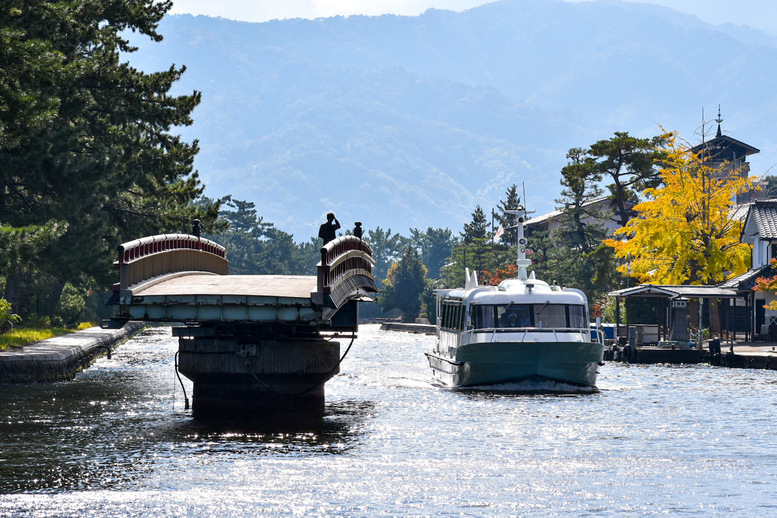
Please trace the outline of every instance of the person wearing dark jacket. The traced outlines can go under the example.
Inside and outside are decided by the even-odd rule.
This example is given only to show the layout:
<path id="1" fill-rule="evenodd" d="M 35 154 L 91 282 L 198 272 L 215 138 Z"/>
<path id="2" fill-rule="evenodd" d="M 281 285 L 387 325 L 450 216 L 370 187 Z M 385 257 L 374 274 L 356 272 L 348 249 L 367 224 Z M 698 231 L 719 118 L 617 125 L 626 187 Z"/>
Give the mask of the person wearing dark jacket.
<path id="1" fill-rule="evenodd" d="M 323 239 L 323 244 L 325 245 L 336 238 L 336 231 L 341 227 L 334 214 L 330 212 L 327 215 L 327 222 L 321 225 L 320 227 L 318 236 Z"/>

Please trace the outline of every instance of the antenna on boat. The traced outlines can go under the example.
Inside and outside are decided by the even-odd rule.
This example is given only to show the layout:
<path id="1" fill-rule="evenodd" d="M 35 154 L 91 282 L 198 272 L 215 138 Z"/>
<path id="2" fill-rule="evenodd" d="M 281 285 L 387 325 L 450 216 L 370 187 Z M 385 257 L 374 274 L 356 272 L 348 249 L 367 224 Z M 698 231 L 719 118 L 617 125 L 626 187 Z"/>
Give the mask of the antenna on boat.
<path id="1" fill-rule="evenodd" d="M 528 277 L 527 270 L 531 264 L 531 260 L 526 259 L 526 250 L 527 240 L 524 234 L 524 226 L 526 219 L 526 215 L 535 211 L 527 211 L 521 204 L 515 209 L 507 209 L 503 212 L 507 214 L 513 214 L 517 216 L 516 233 L 517 231 L 517 249 L 518 251 L 516 264 L 518 268 L 517 277 L 521 280 L 527 280 Z"/>

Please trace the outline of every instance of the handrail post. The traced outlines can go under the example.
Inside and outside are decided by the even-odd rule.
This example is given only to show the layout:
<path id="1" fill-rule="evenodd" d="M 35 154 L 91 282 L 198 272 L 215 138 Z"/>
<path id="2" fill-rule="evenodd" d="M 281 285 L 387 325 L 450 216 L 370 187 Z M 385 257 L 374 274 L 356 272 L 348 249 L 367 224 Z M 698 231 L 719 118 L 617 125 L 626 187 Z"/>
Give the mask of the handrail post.
<path id="1" fill-rule="evenodd" d="M 328 251 L 326 247 L 322 247 L 320 250 L 321 256 L 321 265 L 318 274 L 317 285 L 317 289 L 319 293 L 324 293 L 324 288 L 328 286 L 329 282 L 329 278 L 330 268 L 328 262 Z"/>

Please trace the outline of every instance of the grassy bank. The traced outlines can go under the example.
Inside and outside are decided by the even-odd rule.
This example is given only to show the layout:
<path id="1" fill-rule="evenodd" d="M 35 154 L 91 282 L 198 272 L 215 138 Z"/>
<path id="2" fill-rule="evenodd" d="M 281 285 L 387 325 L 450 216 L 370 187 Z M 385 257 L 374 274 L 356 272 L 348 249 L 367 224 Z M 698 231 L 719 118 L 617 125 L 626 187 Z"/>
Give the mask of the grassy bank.
<path id="1" fill-rule="evenodd" d="M 76 328 L 49 327 L 43 328 L 33 328 L 19 327 L 0 335 L 0 350 L 4 350 L 9 347 L 20 347 L 38 341 L 73 332 L 77 330 L 89 328 L 95 325 L 91 323 L 82 323 Z"/>

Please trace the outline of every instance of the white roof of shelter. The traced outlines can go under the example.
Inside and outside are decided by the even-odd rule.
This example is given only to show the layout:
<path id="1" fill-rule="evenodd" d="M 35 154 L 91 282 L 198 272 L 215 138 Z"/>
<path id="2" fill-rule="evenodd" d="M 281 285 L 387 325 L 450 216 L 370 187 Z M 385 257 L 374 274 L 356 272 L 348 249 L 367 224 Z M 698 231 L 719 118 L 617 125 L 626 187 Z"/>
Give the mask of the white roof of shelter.
<path id="1" fill-rule="evenodd" d="M 735 205 L 730 211 L 729 214 L 730 219 L 738 221 L 744 223 L 750 209 L 752 202 Z"/>
<path id="2" fill-rule="evenodd" d="M 530 218 L 526 221 L 525 225 L 535 225 L 543 222 L 547 220 L 551 220 L 558 217 L 565 212 L 562 210 L 554 210 L 554 211 Z M 588 207 L 597 204 L 613 204 L 613 200 L 609 196 L 605 196 L 586 201 L 581 205 L 584 207 Z M 629 203 L 628 207 L 633 206 L 633 203 Z"/>
<path id="3" fill-rule="evenodd" d="M 614 291 L 607 295 L 614 297 L 628 297 L 632 296 L 674 298 L 680 297 L 687 298 L 733 298 L 741 296 L 741 292 L 735 289 L 726 287 L 701 285 L 660 285 L 645 284 Z"/>

